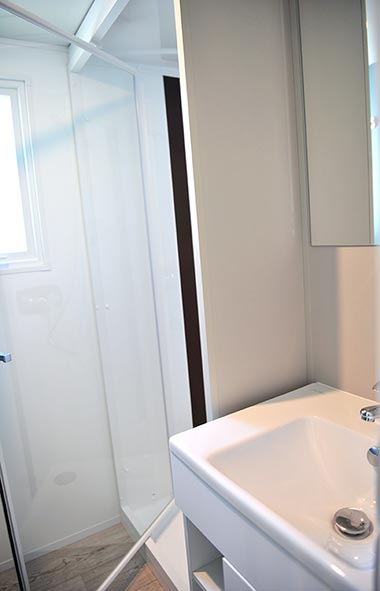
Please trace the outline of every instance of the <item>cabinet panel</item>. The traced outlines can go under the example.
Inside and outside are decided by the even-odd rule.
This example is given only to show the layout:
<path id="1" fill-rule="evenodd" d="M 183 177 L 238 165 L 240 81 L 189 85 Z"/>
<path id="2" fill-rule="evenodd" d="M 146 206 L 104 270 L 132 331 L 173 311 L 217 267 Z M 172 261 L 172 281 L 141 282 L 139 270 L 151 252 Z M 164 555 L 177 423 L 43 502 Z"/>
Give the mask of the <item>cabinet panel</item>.
<path id="1" fill-rule="evenodd" d="M 252 583 L 256 591 L 347 591 L 347 581 L 335 577 L 331 570 L 327 572 L 320 569 L 320 574 L 332 581 L 330 586 L 319 580 L 300 563 L 266 535 L 253 525 L 203 482 L 180 460 L 172 453 L 173 480 L 177 506 L 182 510 L 186 517 L 221 555 L 227 557 L 244 577 Z M 206 554 L 203 558 L 203 564 L 207 563 L 210 559 Z M 202 565 L 200 560 L 193 570 Z"/>
<path id="2" fill-rule="evenodd" d="M 226 558 L 223 558 L 223 567 L 224 587 L 224 591 L 256 591 L 240 574 L 228 561 Z"/>

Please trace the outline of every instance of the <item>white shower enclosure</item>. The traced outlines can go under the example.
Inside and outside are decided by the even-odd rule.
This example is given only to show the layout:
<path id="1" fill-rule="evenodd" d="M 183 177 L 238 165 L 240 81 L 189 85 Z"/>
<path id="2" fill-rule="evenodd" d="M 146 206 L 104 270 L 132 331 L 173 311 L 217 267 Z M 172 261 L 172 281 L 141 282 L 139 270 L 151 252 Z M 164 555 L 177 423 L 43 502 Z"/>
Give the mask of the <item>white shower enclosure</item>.
<path id="1" fill-rule="evenodd" d="M 166 114 L 163 74 L 177 76 L 176 63 L 134 66 L 134 73 L 93 56 L 74 71 L 70 67 L 70 48 L 66 39 L 53 36 L 29 23 L 16 27 L 17 16 L 8 17 L 8 22 L 0 18 L 0 81 L 5 89 L 16 79 L 21 89 L 15 104 L 12 121 L 20 117 L 22 133 L 14 133 L 19 170 L 28 175 L 23 196 L 39 222 L 33 226 L 23 208 L 22 221 L 41 241 L 41 257 L 33 264 L 23 265 L 23 253 L 0 253 L 0 351 L 12 353 L 12 363 L 0 364 L 0 436 L 7 495 L 11 503 L 19 543 L 27 568 L 32 560 L 122 522 L 136 541 L 172 498 L 167 437 L 192 425 Z M 0 514 L 0 575 L 14 566 L 4 520 Z M 161 3 L 167 19 L 171 2 L 131 0 L 129 11 L 151 10 L 158 28 Z M 123 24 L 123 13 L 104 39 L 105 46 Z M 11 198 L 4 187 L 0 188 L 1 199 Z"/>
<path id="2" fill-rule="evenodd" d="M 89 251 L 99 334 L 121 505 L 127 518 L 141 534 L 172 496 L 169 460 L 167 449 L 168 436 L 191 426 L 191 413 L 177 251 L 163 80 L 162 76 L 152 73 L 135 77 L 114 68 L 89 64 L 78 74 L 71 75 L 75 130 L 86 227 L 90 246 Z M 140 108 L 138 119 L 136 99 Z"/>

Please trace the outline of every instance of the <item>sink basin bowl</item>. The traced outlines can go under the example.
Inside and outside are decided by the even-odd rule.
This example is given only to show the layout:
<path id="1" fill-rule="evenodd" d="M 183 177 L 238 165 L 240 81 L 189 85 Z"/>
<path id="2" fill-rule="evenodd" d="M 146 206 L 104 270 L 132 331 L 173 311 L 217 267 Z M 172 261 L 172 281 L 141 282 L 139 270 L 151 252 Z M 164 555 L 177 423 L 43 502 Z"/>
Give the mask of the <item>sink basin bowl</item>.
<path id="1" fill-rule="evenodd" d="M 375 523 L 374 482 L 374 470 L 366 459 L 366 454 L 373 442 L 371 438 L 333 422 L 313 416 L 301 418 L 243 442 L 225 448 L 209 456 L 208 460 L 217 470 L 319 544 L 338 554 L 350 563 L 360 568 L 368 568 L 374 564 L 374 534 L 365 540 L 343 537 L 334 530 L 332 522 L 335 512 L 344 507 L 353 507 L 363 509 L 370 519 Z"/>
<path id="2" fill-rule="evenodd" d="M 367 450 L 378 441 L 377 426 L 360 420 L 360 409 L 374 402 L 319 383 L 315 383 L 284 395 L 221 418 L 173 437 L 170 442 L 171 452 L 199 478 L 253 525 L 324 581 L 333 589 L 353 589 L 363 591 L 373 590 L 376 534 L 375 496 L 376 472 L 367 459 Z M 336 511 L 348 507 L 363 510 L 374 525 L 370 535 L 364 539 L 346 537 L 334 529 L 333 520 Z"/>

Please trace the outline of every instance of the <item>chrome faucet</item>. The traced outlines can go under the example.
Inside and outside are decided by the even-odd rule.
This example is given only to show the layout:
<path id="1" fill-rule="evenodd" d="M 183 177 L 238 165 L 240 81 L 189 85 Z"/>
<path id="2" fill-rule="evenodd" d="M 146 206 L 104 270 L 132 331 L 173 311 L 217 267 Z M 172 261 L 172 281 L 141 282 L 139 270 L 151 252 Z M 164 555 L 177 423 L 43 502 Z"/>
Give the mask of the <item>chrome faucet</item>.
<path id="1" fill-rule="evenodd" d="M 373 422 L 380 418 L 380 405 L 373 405 L 362 408 L 360 411 L 360 415 L 362 420 L 369 422 Z M 369 448 L 367 454 L 367 458 L 369 463 L 376 468 L 380 467 L 380 446 L 373 446 Z M 372 390 L 379 394 L 380 391 L 380 380 L 373 385 Z"/>
<path id="2" fill-rule="evenodd" d="M 372 406 L 368 406 L 361 409 L 360 412 L 361 419 L 367 422 L 375 422 L 376 419 L 380 418 L 380 405 L 374 405 Z"/>
<path id="3" fill-rule="evenodd" d="M 362 408 L 360 411 L 360 415 L 362 420 L 369 422 L 373 422 L 380 418 L 380 405 L 373 405 Z M 373 385 L 372 390 L 379 394 L 380 391 L 380 380 Z"/>

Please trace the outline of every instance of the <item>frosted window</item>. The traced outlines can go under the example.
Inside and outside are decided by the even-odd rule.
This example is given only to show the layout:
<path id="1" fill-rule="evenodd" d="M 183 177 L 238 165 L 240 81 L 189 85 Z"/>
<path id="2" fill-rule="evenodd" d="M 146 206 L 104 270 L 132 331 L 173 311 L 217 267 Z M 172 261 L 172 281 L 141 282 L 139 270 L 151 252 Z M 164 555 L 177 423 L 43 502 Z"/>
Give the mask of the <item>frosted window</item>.
<path id="1" fill-rule="evenodd" d="M 41 219 L 33 150 L 32 134 L 29 116 L 27 84 L 25 80 L 12 80 L 0 78 L 0 274 L 48 269 L 45 244 Z"/>
<path id="2" fill-rule="evenodd" d="M 27 252 L 27 242 L 23 208 L 21 191 L 15 134 L 12 107 L 12 101 L 11 96 L 4 94 L 0 94 L 0 256 L 15 253 Z"/>

